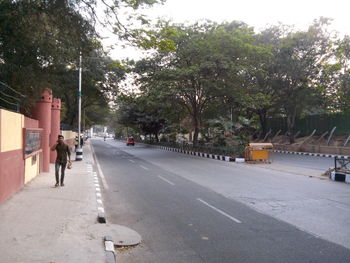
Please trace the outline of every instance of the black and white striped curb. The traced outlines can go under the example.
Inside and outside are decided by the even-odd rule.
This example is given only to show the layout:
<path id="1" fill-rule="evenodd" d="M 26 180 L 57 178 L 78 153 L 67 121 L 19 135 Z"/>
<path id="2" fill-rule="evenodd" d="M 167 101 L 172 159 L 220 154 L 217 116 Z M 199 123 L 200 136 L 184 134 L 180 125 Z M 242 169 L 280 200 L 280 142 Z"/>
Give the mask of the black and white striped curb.
<path id="1" fill-rule="evenodd" d="M 330 179 L 334 181 L 348 183 L 350 184 L 350 174 L 345 173 L 341 172 L 332 172 L 330 176 Z"/>
<path id="2" fill-rule="evenodd" d="M 302 155 L 313 156 L 322 157 L 335 158 L 335 157 L 343 159 L 350 159 L 350 156 L 342 155 L 323 154 L 319 153 L 300 152 L 287 151 L 279 150 L 278 150 L 273 150 L 273 152 L 280 153 L 290 154 L 297 155 Z"/>
<path id="3" fill-rule="evenodd" d="M 96 200 L 98 213 L 98 217 L 97 218 L 99 223 L 106 223 L 105 211 L 103 205 L 102 199 L 101 190 L 99 183 L 98 176 L 97 178 L 97 173 L 93 171 L 93 167 L 91 164 L 87 164 L 87 170 L 89 174 L 93 176 L 94 183 L 96 196 Z M 106 258 L 106 262 L 109 263 L 116 263 L 116 257 L 114 247 L 114 243 L 111 237 L 105 235 L 104 240 Z"/>
<path id="4" fill-rule="evenodd" d="M 197 152 L 190 151 L 177 148 L 168 147 L 162 146 L 156 146 L 160 149 L 176 152 L 201 157 L 217 160 L 219 160 L 229 162 L 245 162 L 245 159 L 243 158 L 235 158 L 227 156 L 210 154 L 207 153 Z"/>
<path id="5" fill-rule="evenodd" d="M 92 174 L 93 178 L 94 185 L 95 189 L 96 199 L 97 206 L 98 216 L 97 218 L 99 223 L 106 223 L 105 211 L 103 205 L 101 191 L 98 178 L 97 173 L 93 171 L 93 169 L 92 165 L 88 164 L 88 171 Z"/>
<path id="6" fill-rule="evenodd" d="M 350 161 L 350 156 L 342 155 L 322 154 L 318 153 L 298 152 L 287 151 L 277 150 L 273 150 L 273 152 L 280 153 L 298 155 L 303 155 L 321 157 L 332 158 L 345 159 L 349 159 Z M 350 174 L 348 174 L 340 172 L 332 172 L 330 178 L 331 180 L 339 182 L 350 183 Z"/>

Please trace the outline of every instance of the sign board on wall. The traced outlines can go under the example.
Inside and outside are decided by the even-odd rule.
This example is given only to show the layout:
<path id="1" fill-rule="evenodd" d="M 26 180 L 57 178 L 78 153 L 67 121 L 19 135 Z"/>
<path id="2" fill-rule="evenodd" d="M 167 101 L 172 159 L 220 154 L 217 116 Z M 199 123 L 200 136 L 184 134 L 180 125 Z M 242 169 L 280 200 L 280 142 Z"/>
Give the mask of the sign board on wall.
<path id="1" fill-rule="evenodd" d="M 29 155 L 31 155 L 41 150 L 41 143 L 42 129 L 24 129 L 24 152 L 25 158 L 29 157 Z"/>

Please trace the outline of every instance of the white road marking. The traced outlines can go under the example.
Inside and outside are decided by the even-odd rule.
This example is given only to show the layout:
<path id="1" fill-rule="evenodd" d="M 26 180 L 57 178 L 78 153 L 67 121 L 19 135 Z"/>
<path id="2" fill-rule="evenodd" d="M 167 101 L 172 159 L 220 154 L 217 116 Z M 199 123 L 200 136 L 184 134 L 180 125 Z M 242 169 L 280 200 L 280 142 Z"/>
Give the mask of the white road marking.
<path id="1" fill-rule="evenodd" d="M 100 177 L 101 177 L 102 183 L 105 189 L 108 190 L 109 188 L 104 175 L 101 168 L 96 155 L 94 151 L 93 147 L 91 144 L 91 149 L 94 157 L 95 157 L 96 162 Z"/>
<path id="2" fill-rule="evenodd" d="M 140 167 L 146 170 L 148 170 L 150 169 L 142 165 L 139 165 Z"/>
<path id="3" fill-rule="evenodd" d="M 159 175 L 158 176 L 158 177 L 169 184 L 174 186 L 175 184 L 163 177 Z"/>
<path id="4" fill-rule="evenodd" d="M 130 162 L 135 163 L 135 161 L 130 159 L 128 159 Z"/>
<path id="5" fill-rule="evenodd" d="M 233 217 L 221 210 L 213 206 L 199 198 L 197 198 L 197 200 L 211 208 L 216 211 L 232 220 L 237 223 L 242 223 L 241 221 Z"/>

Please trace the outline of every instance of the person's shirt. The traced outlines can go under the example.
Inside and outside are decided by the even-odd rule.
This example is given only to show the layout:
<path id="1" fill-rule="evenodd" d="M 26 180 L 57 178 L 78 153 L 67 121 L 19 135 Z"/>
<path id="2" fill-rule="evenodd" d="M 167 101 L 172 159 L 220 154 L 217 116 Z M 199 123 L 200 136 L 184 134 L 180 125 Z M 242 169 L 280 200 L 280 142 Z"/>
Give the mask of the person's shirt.
<path id="1" fill-rule="evenodd" d="M 60 144 L 57 144 L 55 148 L 57 153 L 56 161 L 62 163 L 66 163 L 67 161 L 67 155 L 70 155 L 70 150 L 68 145 L 64 143 Z"/>

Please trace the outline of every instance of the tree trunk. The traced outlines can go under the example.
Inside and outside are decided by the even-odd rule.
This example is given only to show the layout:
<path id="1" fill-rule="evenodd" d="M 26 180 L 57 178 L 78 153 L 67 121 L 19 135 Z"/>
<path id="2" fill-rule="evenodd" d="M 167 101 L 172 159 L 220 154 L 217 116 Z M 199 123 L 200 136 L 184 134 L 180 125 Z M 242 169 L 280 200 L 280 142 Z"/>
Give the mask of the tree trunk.
<path id="1" fill-rule="evenodd" d="M 198 142 L 199 131 L 199 127 L 197 127 L 199 126 L 195 127 L 194 131 L 193 142 L 193 146 L 197 146 Z"/>
<path id="2" fill-rule="evenodd" d="M 199 128 L 200 123 L 199 122 L 198 115 L 195 114 L 193 117 L 194 134 L 193 137 L 193 146 L 196 146 L 198 144 Z"/>
<path id="3" fill-rule="evenodd" d="M 158 143 L 159 142 L 158 133 L 154 133 L 156 142 Z"/>
<path id="4" fill-rule="evenodd" d="M 294 127 L 296 115 L 296 109 L 294 109 L 293 113 L 289 114 L 288 113 L 287 120 L 287 125 L 288 133 L 290 144 L 295 143 L 294 131 Z"/>
<path id="5" fill-rule="evenodd" d="M 261 125 L 262 133 L 262 134 L 266 134 L 267 130 L 266 128 L 267 122 L 267 114 L 266 110 L 262 110 L 258 112 L 260 125 Z"/>

